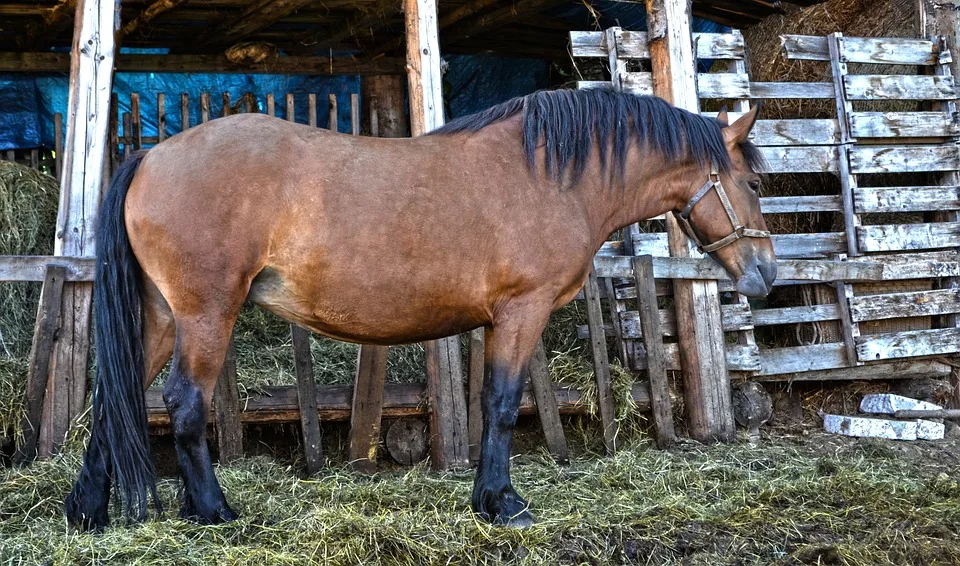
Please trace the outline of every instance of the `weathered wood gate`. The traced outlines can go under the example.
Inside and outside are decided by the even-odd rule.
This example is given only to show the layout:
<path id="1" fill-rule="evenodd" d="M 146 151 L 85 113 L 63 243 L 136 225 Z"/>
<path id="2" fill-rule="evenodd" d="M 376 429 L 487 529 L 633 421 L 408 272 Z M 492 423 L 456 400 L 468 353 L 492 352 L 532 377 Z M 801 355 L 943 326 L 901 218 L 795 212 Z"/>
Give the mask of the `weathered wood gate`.
<path id="1" fill-rule="evenodd" d="M 670 257 L 666 234 L 655 222 L 632 226 L 621 241 L 609 241 L 595 260 L 595 272 L 606 284 L 612 304 L 608 333 L 622 345 L 617 348 L 630 368 L 645 369 L 652 339 L 641 334 L 638 322 L 641 316 L 624 302 L 638 294 L 627 278 L 633 275 L 631 256 L 653 255 L 655 277 L 666 280 L 715 279 L 721 293 L 720 320 L 727 335 L 726 368 L 736 375 L 761 380 L 791 380 L 897 378 L 949 373 L 951 368 L 934 357 L 960 352 L 960 332 L 954 314 L 960 311 L 960 290 L 955 279 L 960 273 L 960 223 L 956 222 L 960 204 L 957 93 L 948 65 L 951 60 L 942 39 L 901 39 L 794 36 L 783 36 L 784 56 L 789 60 L 821 61 L 831 66 L 833 81 L 810 83 L 752 82 L 746 71 L 744 38 L 737 31 L 729 34 L 693 34 L 697 58 L 713 60 L 715 72 L 696 74 L 696 92 L 702 101 L 725 101 L 740 112 L 750 99 L 834 99 L 837 117 L 825 119 L 758 120 L 752 139 L 762 149 L 771 174 L 833 174 L 840 180 L 838 194 L 762 197 L 761 204 L 764 214 L 834 213 L 842 219 L 842 232 L 777 234 L 772 237 L 780 261 L 778 287 L 773 296 L 787 300 L 783 287 L 817 286 L 819 301 L 772 308 L 738 297 L 724 271 L 710 260 Z M 642 94 L 656 93 L 653 73 L 629 70 L 636 61 L 650 60 L 648 33 L 612 29 L 601 32 L 571 32 L 572 56 L 608 59 L 614 87 Z M 809 324 L 838 325 L 837 340 L 772 347 L 759 346 L 754 333 L 767 326 Z M 667 309 L 660 310 L 668 369 L 681 370 L 675 314 Z M 915 65 L 919 74 L 900 75 L 859 72 L 859 65 Z M 896 112 L 882 106 L 887 100 L 916 105 L 916 110 Z M 909 186 L 892 174 L 912 174 Z M 580 89 L 610 83 L 581 81 Z M 657 285 L 661 294 L 669 294 L 669 285 Z M 906 323 L 892 326 L 891 319 Z"/>

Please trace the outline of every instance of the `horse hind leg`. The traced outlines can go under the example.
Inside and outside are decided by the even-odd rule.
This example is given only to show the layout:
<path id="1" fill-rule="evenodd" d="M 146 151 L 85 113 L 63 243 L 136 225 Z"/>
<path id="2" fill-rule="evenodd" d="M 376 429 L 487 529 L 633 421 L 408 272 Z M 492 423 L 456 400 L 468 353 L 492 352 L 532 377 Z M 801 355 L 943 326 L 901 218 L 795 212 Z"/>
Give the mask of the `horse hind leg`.
<path id="1" fill-rule="evenodd" d="M 472 498 L 473 509 L 481 518 L 494 524 L 521 527 L 532 526 L 534 519 L 528 508 L 528 504 L 513 487 L 509 471 L 512 434 L 518 415 L 528 365 L 550 313 L 549 304 L 545 308 L 535 304 L 517 304 L 503 310 L 494 322 L 493 327 L 486 330 L 485 371 L 482 394 L 483 427 L 480 462 L 477 470 Z"/>
<path id="2" fill-rule="evenodd" d="M 206 440 L 207 419 L 215 386 L 222 367 L 236 315 L 221 317 L 206 314 L 177 321 L 176 342 L 171 372 L 163 392 L 163 398 L 172 422 L 180 473 L 184 481 L 180 517 L 204 524 L 215 524 L 235 520 L 238 516 L 228 505 L 214 472 Z"/>
<path id="3" fill-rule="evenodd" d="M 95 434 L 91 436 L 84 459 L 84 463 L 75 486 L 65 501 L 65 514 L 71 522 L 87 530 L 101 531 L 109 523 L 108 510 L 111 489 L 110 480 L 112 468 L 108 444 L 102 436 Z M 170 359 L 174 345 L 174 322 L 169 308 L 153 284 L 145 280 L 144 311 L 144 351 L 146 367 L 144 388 L 148 387 Z"/>

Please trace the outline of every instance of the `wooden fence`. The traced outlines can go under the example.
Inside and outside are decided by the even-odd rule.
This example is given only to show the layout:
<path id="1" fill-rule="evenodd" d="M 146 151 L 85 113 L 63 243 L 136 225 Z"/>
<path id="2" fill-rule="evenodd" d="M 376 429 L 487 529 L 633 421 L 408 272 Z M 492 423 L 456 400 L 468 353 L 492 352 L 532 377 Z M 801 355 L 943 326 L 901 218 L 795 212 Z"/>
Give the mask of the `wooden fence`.
<path id="1" fill-rule="evenodd" d="M 696 75 L 699 98 L 704 102 L 722 100 L 745 112 L 751 99 L 834 99 L 836 118 L 759 120 L 752 133 L 773 174 L 801 174 L 837 176 L 840 188 L 837 194 L 761 197 L 764 215 L 838 214 L 843 218 L 842 231 L 773 234 L 773 243 L 779 259 L 779 280 L 770 301 L 748 301 L 736 294 L 724 270 L 710 260 L 669 258 L 666 234 L 654 224 L 633 225 L 620 241 L 609 241 L 595 260 L 595 272 L 612 303 L 608 322 L 590 321 L 613 339 L 626 366 L 644 369 L 653 340 L 643 338 L 637 313 L 625 302 L 638 294 L 628 278 L 634 274 L 631 256 L 653 255 L 658 295 L 668 295 L 670 278 L 716 278 L 724 299 L 721 308 L 723 330 L 730 336 L 726 346 L 727 369 L 743 377 L 760 380 L 796 380 L 902 378 L 950 372 L 950 366 L 934 358 L 960 352 L 960 329 L 957 324 L 960 300 L 956 277 L 960 274 L 960 223 L 956 220 L 960 204 L 960 157 L 955 100 L 958 96 L 949 69 L 950 55 L 939 40 L 793 36 L 782 37 L 787 60 L 821 61 L 831 66 L 832 82 L 753 82 L 746 71 L 744 39 L 737 31 L 729 34 L 693 34 L 697 58 L 715 60 L 714 71 Z M 650 59 L 647 33 L 613 29 L 602 32 L 571 32 L 572 56 L 609 60 L 614 87 L 642 94 L 653 94 L 652 73 L 629 71 L 634 61 Z M 765 327 L 810 324 L 836 327 L 835 337 L 784 346 L 758 345 L 756 334 Z M 918 66 L 920 74 L 860 74 L 861 64 Z M 663 336 L 671 343 L 676 330 L 672 312 L 659 310 Z M 677 345 L 663 343 L 667 368 L 681 369 Z M 876 110 L 877 104 L 892 101 L 917 107 L 909 111 Z M 925 181 L 891 185 L 889 180 L 906 173 Z M 580 89 L 609 84 L 605 81 L 580 81 Z M 777 301 L 776 309 L 764 305 Z"/>

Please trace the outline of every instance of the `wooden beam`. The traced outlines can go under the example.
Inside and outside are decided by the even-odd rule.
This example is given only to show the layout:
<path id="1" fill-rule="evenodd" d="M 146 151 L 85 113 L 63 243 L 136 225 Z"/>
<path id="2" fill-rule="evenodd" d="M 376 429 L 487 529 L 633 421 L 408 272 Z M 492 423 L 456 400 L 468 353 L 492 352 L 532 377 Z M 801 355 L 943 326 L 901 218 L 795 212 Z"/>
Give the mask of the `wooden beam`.
<path id="1" fill-rule="evenodd" d="M 470 19 L 466 19 L 444 31 L 444 43 L 456 41 L 456 40 L 482 34 L 512 22 L 519 18 L 539 13 L 567 2 L 569 0 L 526 0 L 522 2 L 512 2 L 506 6 L 488 13 L 476 15 Z"/>
<path id="2" fill-rule="evenodd" d="M 390 23 L 390 17 L 397 13 L 400 8 L 399 0 L 380 0 L 371 7 L 359 8 L 357 13 L 320 31 L 311 31 L 300 36 L 295 42 L 299 47 L 292 49 L 296 53 L 304 54 L 315 53 L 319 50 L 333 46 L 341 42 L 364 33 L 372 34 Z M 403 38 L 399 36 L 398 41 L 403 42 Z"/>
<path id="3" fill-rule="evenodd" d="M 432 465 L 439 470 L 469 466 L 466 405 L 463 383 L 459 336 L 425 342 L 428 388 L 431 406 L 431 437 Z M 436 0 L 404 0 L 404 8 L 411 129 L 412 136 L 422 135 L 442 125 L 444 121 L 437 21 Z"/>
<path id="4" fill-rule="evenodd" d="M 355 470 L 372 475 L 377 469 L 377 449 L 379 444 L 388 352 L 388 346 L 362 345 L 359 349 L 353 396 L 347 461 Z"/>
<path id="5" fill-rule="evenodd" d="M 243 432 L 239 416 L 240 412 L 239 393 L 237 380 L 236 357 L 236 350 L 234 341 L 231 336 L 223 367 L 215 387 L 214 400 L 214 410 L 216 418 L 216 432 L 219 463 L 224 466 L 243 456 Z"/>
<path id="6" fill-rule="evenodd" d="M 121 30 L 118 37 L 120 41 L 124 38 L 132 33 L 142 26 L 148 23 L 158 16 L 173 9 L 187 1 L 185 0 L 156 0 L 142 10 L 139 14 L 127 23 Z"/>
<path id="7" fill-rule="evenodd" d="M 103 183 L 104 166 L 107 161 L 107 132 L 112 86 L 116 26 L 120 0 L 80 0 L 77 5 L 77 16 L 71 55 L 67 133 L 54 252 L 57 256 L 90 257 L 95 256 L 95 240 L 94 229 Z M 39 455 L 43 458 L 56 452 L 74 418 L 83 411 L 86 401 L 92 291 L 92 283 L 69 283 L 64 286 L 61 310 L 61 324 L 53 366 L 48 382 L 42 422 Z"/>
<path id="8" fill-rule="evenodd" d="M 48 39 L 59 34 L 68 26 L 76 11 L 77 0 L 61 0 L 58 4 L 46 11 L 42 21 L 30 26 L 18 44 L 21 50 L 30 50 L 45 47 Z"/>
<path id="9" fill-rule="evenodd" d="M 442 32 L 450 27 L 466 18 L 496 5 L 501 0 L 473 0 L 463 4 L 439 18 L 438 25 L 438 30 Z M 396 37 L 380 44 L 366 51 L 376 58 L 404 46 L 404 39 L 401 37 Z"/>
<path id="10" fill-rule="evenodd" d="M 653 271 L 653 261 L 651 256 L 645 255 L 633 259 L 642 334 L 647 356 L 647 370 L 657 443 L 660 448 L 666 448 L 676 443 L 676 438 L 664 350 Z"/>
<path id="11" fill-rule="evenodd" d="M 313 475 L 321 469 L 324 463 L 321 434 L 317 406 L 317 394 L 313 371 L 309 332 L 302 327 L 291 324 L 291 335 L 297 380 L 297 396 L 298 414 L 302 432 L 306 462 L 307 473 Z"/>
<path id="12" fill-rule="evenodd" d="M 689 430 L 692 437 L 700 441 L 733 441 L 735 433 L 731 389 L 726 364 L 724 342 L 717 285 L 715 281 L 694 281 L 674 281 L 675 303 Z M 691 28 L 690 0 L 646 0 L 654 88 L 655 94 L 678 107 L 697 113 L 699 109 Z M 671 256 L 689 257 L 695 253 L 689 240 L 672 216 L 667 216 L 667 229 Z"/>
<path id="13" fill-rule="evenodd" d="M 240 416 L 243 424 L 275 424 L 300 422 L 300 417 L 297 388 L 293 386 L 266 387 L 262 395 L 255 395 L 243 400 L 243 410 Z M 387 418 L 421 417 L 429 414 L 430 408 L 424 401 L 426 390 L 424 384 L 386 384 L 383 416 Z M 315 402 L 319 416 L 325 422 L 348 421 L 351 413 L 352 386 L 323 386 L 318 388 Z M 575 388 L 554 386 L 553 391 L 560 415 L 582 415 L 587 413 L 588 403 L 581 391 Z M 162 387 L 150 387 L 146 393 L 148 424 L 152 427 L 170 426 L 170 420 L 162 399 Z M 633 386 L 631 393 L 638 412 L 650 411 L 650 402 L 647 384 L 641 381 Z M 534 415 L 537 411 L 533 389 L 526 389 L 523 394 L 520 407 L 520 415 Z M 214 422 L 214 416 L 211 411 L 210 422 Z"/>
<path id="14" fill-rule="evenodd" d="M 401 74 L 404 70 L 404 63 L 401 59 L 381 58 L 375 61 L 345 57 L 302 57 L 284 56 L 259 64 L 232 64 L 223 54 L 173 55 L 122 54 L 116 57 L 116 70 L 128 72 L 181 73 L 305 74 L 324 75 L 351 74 L 365 75 L 372 74 Z M 70 55 L 66 53 L 38 52 L 0 52 L 0 72 L 62 72 L 70 69 Z"/>
<path id="15" fill-rule="evenodd" d="M 396 75 L 368 75 L 361 80 L 361 99 L 368 101 L 375 100 L 375 104 L 366 115 L 367 120 L 375 121 L 377 126 L 377 136 L 382 137 L 405 137 L 409 129 L 405 105 L 405 91 L 403 77 Z M 373 134 L 372 122 L 366 125 L 366 130 Z"/>
<path id="16" fill-rule="evenodd" d="M 225 48 L 260 30 L 266 28 L 299 9 L 311 4 L 314 0 L 255 0 L 247 5 L 238 16 L 224 23 L 207 34 L 207 39 L 199 41 L 197 47 L 202 48 Z"/>

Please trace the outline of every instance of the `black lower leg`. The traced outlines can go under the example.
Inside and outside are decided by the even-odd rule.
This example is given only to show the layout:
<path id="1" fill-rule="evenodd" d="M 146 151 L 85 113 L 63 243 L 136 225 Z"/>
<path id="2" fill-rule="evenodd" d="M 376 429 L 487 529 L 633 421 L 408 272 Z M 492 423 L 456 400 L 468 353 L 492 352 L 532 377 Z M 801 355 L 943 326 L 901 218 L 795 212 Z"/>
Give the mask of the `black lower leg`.
<path id="1" fill-rule="evenodd" d="M 69 523 L 85 530 L 99 531 L 106 527 L 109 521 L 108 512 L 111 484 L 111 473 L 109 449 L 98 423 L 94 423 L 91 438 L 86 451 L 82 468 L 76 483 L 64 502 L 64 512 Z"/>
<path id="2" fill-rule="evenodd" d="M 205 524 L 215 524 L 235 520 L 238 516 L 228 505 L 215 476 L 206 440 L 207 409 L 201 389 L 188 377 L 174 368 L 164 389 L 163 397 L 172 422 L 180 472 L 184 482 L 182 508 L 179 516 Z"/>
<path id="3" fill-rule="evenodd" d="M 500 368 L 488 366 L 485 370 L 483 389 L 483 411 L 484 427 L 481 443 L 481 455 L 472 498 L 473 509 L 484 519 L 494 524 L 525 526 L 532 524 L 533 518 L 527 509 L 527 502 L 517 494 L 511 483 L 509 470 L 512 433 L 517 419 L 524 383 L 524 375 L 511 375 Z"/>

